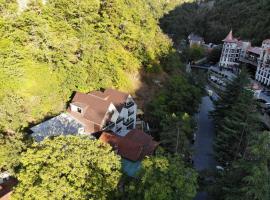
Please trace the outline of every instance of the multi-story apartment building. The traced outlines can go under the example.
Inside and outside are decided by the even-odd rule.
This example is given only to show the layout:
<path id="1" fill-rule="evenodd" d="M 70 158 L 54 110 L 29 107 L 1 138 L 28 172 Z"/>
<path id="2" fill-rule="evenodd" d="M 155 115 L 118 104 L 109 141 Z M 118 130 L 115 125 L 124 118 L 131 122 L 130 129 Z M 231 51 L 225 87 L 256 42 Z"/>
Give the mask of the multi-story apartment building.
<path id="1" fill-rule="evenodd" d="M 264 40 L 262 44 L 262 50 L 259 57 L 258 62 L 256 74 L 256 80 L 268 86 L 270 85 L 270 40 L 268 39 L 269 40 Z"/>
<path id="2" fill-rule="evenodd" d="M 255 79 L 265 85 L 270 86 L 270 40 L 264 40 L 261 47 L 252 47 L 250 42 L 242 41 L 237 39 L 233 37 L 232 31 L 231 30 L 227 37 L 222 41 L 224 42 L 221 56 L 219 64 L 220 67 L 229 68 L 233 69 L 238 68 L 239 64 L 242 63 L 250 64 L 252 66 L 256 67 L 256 72 Z"/>
<path id="3" fill-rule="evenodd" d="M 250 42 L 245 42 L 233 37 L 233 34 L 231 30 L 230 32 L 227 36 L 223 41 L 224 42 L 221 56 L 219 64 L 220 67 L 229 68 L 237 67 L 239 64 L 239 60 L 241 55 L 243 55 L 246 51 L 247 48 L 250 47 Z"/>

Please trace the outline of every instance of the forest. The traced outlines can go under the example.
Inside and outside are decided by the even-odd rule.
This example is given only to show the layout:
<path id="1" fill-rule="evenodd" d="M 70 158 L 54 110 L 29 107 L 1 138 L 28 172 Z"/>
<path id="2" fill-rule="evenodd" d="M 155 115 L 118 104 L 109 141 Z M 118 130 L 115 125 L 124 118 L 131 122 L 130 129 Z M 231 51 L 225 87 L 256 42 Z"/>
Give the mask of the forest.
<path id="1" fill-rule="evenodd" d="M 0 7 L 0 101 L 0 128 L 5 131 L 12 132 L 23 129 L 31 123 L 38 122 L 46 117 L 53 116 L 63 110 L 73 91 L 89 92 L 96 89 L 112 87 L 133 93 L 138 87 L 136 77 L 141 69 L 146 72 L 158 72 L 166 67 L 166 57 L 173 53 L 172 42 L 161 30 L 158 24 L 158 19 L 183 1 L 182 0 L 162 1 L 157 0 L 153 1 L 113 0 L 104 1 L 100 0 L 77 0 L 75 4 L 67 0 L 51 0 L 45 6 L 39 1 L 30 1 L 27 9 L 22 12 L 18 12 L 17 0 L 6 1 L 0 0 Z"/>
<path id="2" fill-rule="evenodd" d="M 159 25 L 159 18 L 187 0 L 78 0 L 74 1 L 62 0 L 37 1 L 30 1 L 24 10 L 19 8 L 16 0 L 0 0 L 0 163 L 0 172 L 7 171 L 20 183 L 13 190 L 12 199 L 45 199 L 49 197 L 53 199 L 175 199 L 192 200 L 196 194 L 197 186 L 197 173 L 186 159 L 189 154 L 188 145 L 193 129 L 191 116 L 195 113 L 200 101 L 202 90 L 183 71 L 179 55 L 173 47 L 173 42 L 162 30 Z M 102 144 L 96 140 L 91 140 L 86 136 L 73 136 L 49 138 L 39 143 L 33 141 L 28 133 L 29 127 L 43 121 L 64 111 L 74 91 L 88 92 L 99 89 L 111 87 L 134 94 L 147 83 L 149 88 L 154 87 L 152 80 L 148 80 L 141 74 L 164 78 L 163 88 L 152 96 L 153 113 L 148 113 L 150 117 L 164 132 L 160 140 L 164 140 L 166 128 L 166 120 L 173 117 L 175 123 L 179 120 L 183 122 L 181 129 L 182 142 L 174 153 L 175 140 L 175 132 L 171 131 L 168 148 L 164 145 L 158 149 L 155 155 L 142 161 L 141 168 L 135 179 L 128 177 L 122 172 L 120 159 L 108 144 Z M 195 99 L 192 110 L 187 101 Z M 166 98 L 164 102 L 154 101 L 155 98 L 159 99 Z M 169 127 L 180 126 L 176 123 Z M 183 104 L 175 103 L 181 100 Z M 172 89 L 171 93 L 165 92 Z"/>
<path id="3" fill-rule="evenodd" d="M 182 39 L 185 39 L 192 32 L 199 34 L 205 38 L 206 42 L 210 42 L 218 44 L 225 38 L 228 32 L 232 29 L 236 36 L 244 40 L 250 40 L 256 45 L 260 45 L 263 40 L 268 38 L 270 34 L 269 17 L 270 2 L 267 0 L 259 0 L 261 1 L 253 0 L 208 0 L 204 1 L 197 1 L 180 5 L 160 20 L 161 26 L 164 31 L 172 36 L 177 45 Z"/>
<path id="4" fill-rule="evenodd" d="M 269 35 L 267 18 L 270 5 L 268 0 L 254 1 L 225 0 L 207 1 L 177 0 L 48 0 L 46 4 L 40 0 L 29 0 L 28 7 L 24 10 L 20 10 L 16 0 L 0 0 L 0 172 L 7 171 L 20 182 L 13 190 L 12 199 L 51 199 L 119 199 L 172 200 L 177 199 L 192 200 L 198 191 L 200 175 L 193 168 L 191 160 L 192 153 L 190 147 L 196 125 L 193 117 L 198 111 L 205 83 L 199 75 L 190 76 L 184 72 L 183 63 L 190 59 L 198 59 L 196 49 L 188 49 L 182 58 L 174 47 L 192 31 L 201 35 L 209 42 L 219 43 L 231 28 L 239 36 L 258 44 Z M 110 146 L 84 136 L 63 136 L 48 138 L 39 143 L 33 141 L 28 133 L 29 127 L 64 111 L 74 91 L 86 92 L 111 87 L 136 95 L 139 90 L 148 91 L 143 87 L 147 84 L 150 89 L 155 87 L 152 79 L 148 80 L 146 74 L 152 77 L 163 77 L 162 87 L 156 89 L 145 107 L 146 117 L 151 127 L 157 130 L 152 136 L 161 143 L 154 155 L 143 160 L 136 178 L 129 177 L 122 172 L 121 159 Z M 235 81 L 228 85 L 220 100 L 215 102 L 215 111 L 210 114 L 216 125 L 216 135 L 214 146 L 216 160 L 227 169 L 214 175 L 214 183 L 206 188 L 213 199 L 228 200 L 240 199 L 247 200 L 269 200 L 269 133 L 263 131 L 258 120 L 256 105 L 250 92 L 245 89 L 249 82 L 247 75 L 244 71 Z M 140 101 L 147 101 L 141 97 Z"/>

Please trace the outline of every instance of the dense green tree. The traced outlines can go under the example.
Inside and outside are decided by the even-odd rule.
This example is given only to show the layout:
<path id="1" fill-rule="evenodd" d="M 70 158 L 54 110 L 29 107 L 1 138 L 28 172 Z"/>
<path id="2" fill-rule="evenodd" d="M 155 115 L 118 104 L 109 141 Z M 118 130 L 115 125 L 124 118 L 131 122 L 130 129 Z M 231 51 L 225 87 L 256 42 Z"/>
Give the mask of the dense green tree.
<path id="1" fill-rule="evenodd" d="M 14 131 L 27 126 L 29 122 L 36 122 L 47 116 L 51 116 L 65 109 L 65 104 L 69 99 L 73 91 L 79 91 L 86 92 L 102 88 L 113 87 L 132 92 L 135 88 L 132 75 L 138 75 L 140 70 L 143 66 L 153 71 L 163 70 L 161 64 L 168 68 L 179 65 L 165 65 L 166 58 L 173 54 L 172 43 L 162 32 L 158 24 L 158 19 L 177 5 L 183 2 L 182 0 L 157 0 L 153 1 L 113 0 L 78 0 L 74 1 L 64 0 L 50 0 L 44 5 L 37 1 L 29 1 L 28 8 L 23 11 L 18 11 L 17 1 L 0 1 L 0 121 L 0 125 L 6 131 Z"/>
<path id="2" fill-rule="evenodd" d="M 92 140 L 88 138 L 73 136 L 60 136 L 53 139 L 46 139 L 40 143 L 34 143 L 22 156 L 21 161 L 22 167 L 18 177 L 19 183 L 12 196 L 13 199 L 60 199 L 106 199 L 110 197 L 110 193 L 116 190 L 121 175 L 120 171 L 121 167 L 120 158 L 114 153 L 109 145 L 103 144 L 96 140 Z"/>
<path id="3" fill-rule="evenodd" d="M 204 88 L 203 85 L 197 86 L 200 82 L 196 83 L 193 80 L 186 77 L 182 75 L 183 76 L 173 76 L 166 85 L 164 89 L 157 95 L 149 105 L 150 120 L 152 118 L 152 125 L 157 127 L 159 131 L 158 135 L 165 149 L 175 153 L 176 152 L 186 154 L 188 151 L 188 146 L 189 140 L 191 140 L 194 129 L 194 122 L 191 116 L 197 111 L 202 97 Z"/>
<path id="4" fill-rule="evenodd" d="M 158 155 L 150 158 L 146 159 L 142 162 L 142 167 L 137 180 L 134 180 L 127 184 L 125 188 L 125 199 L 133 199 L 156 200 L 161 200 L 165 199 L 170 200 L 178 199 L 189 200 L 193 199 L 196 194 L 197 182 L 197 175 L 195 171 L 189 167 L 185 167 L 184 163 L 180 160 L 178 156 L 170 156 Z"/>
<path id="5" fill-rule="evenodd" d="M 268 22 L 269 14 L 270 2 L 266 0 L 247 0 L 243 1 L 235 0 L 208 0 L 204 1 L 194 1 L 179 6 L 163 18 L 161 20 L 161 26 L 165 32 L 173 36 L 175 42 L 179 43 L 181 39 L 185 39 L 192 31 L 203 36 L 207 42 L 221 43 L 221 40 L 225 38 L 231 28 L 238 37 L 251 40 L 258 45 L 265 39 L 269 37 L 269 20 Z"/>
<path id="6" fill-rule="evenodd" d="M 254 138 L 250 143 L 244 156 L 240 159 L 234 162 L 232 166 L 223 172 L 218 173 L 217 180 L 215 184 L 211 189 L 211 193 L 216 200 L 232 200 L 236 199 L 243 200 L 268 200 L 270 196 L 270 168 L 269 164 L 270 160 L 269 148 L 270 140 L 270 135 L 268 131 L 264 133 L 258 134 Z"/>
<path id="7" fill-rule="evenodd" d="M 197 45 L 193 45 L 192 47 L 185 49 L 182 56 L 185 59 L 183 60 L 190 61 L 196 61 L 202 58 L 206 55 L 206 53 L 203 47 Z"/>
<path id="8" fill-rule="evenodd" d="M 221 56 L 222 48 L 223 47 L 220 46 L 213 48 L 208 55 L 207 58 L 208 61 L 215 64 L 219 62 Z"/>
<path id="9" fill-rule="evenodd" d="M 13 175 L 15 175 L 16 171 L 17 171 L 20 164 L 20 160 L 22 152 L 24 152 L 26 149 L 28 145 L 26 143 L 24 137 L 23 139 L 23 134 L 19 133 L 13 134 L 8 134 L 1 132 L 0 133 L 0 171 L 7 171 Z"/>
<path id="10" fill-rule="evenodd" d="M 221 95 L 221 99 L 216 102 L 216 109 L 213 113 L 214 120 L 216 125 L 215 151 L 217 160 L 226 169 L 217 175 L 217 181 L 212 189 L 212 194 L 215 199 L 220 200 L 231 200 L 235 199 L 244 200 L 264 200 L 269 199 L 269 191 L 270 187 L 269 178 L 269 133 L 261 133 L 261 129 L 258 114 L 256 103 L 253 97 L 253 93 L 247 89 L 248 79 L 246 72 L 242 71 L 238 77 L 231 83 L 227 87 L 225 92 Z"/>
<path id="11" fill-rule="evenodd" d="M 216 110 L 213 113 L 214 120 L 216 124 L 216 129 L 215 148 L 217 160 L 223 164 L 230 163 L 238 158 L 242 158 L 246 150 L 247 145 L 252 138 L 254 134 L 259 131 L 259 122 L 258 113 L 256 107 L 256 103 L 253 97 L 253 93 L 245 88 L 249 83 L 247 74 L 244 70 L 240 74 L 232 83 L 228 84 L 224 93 L 215 105 Z"/>
<path id="12" fill-rule="evenodd" d="M 211 113 L 215 122 L 216 128 L 218 130 L 222 124 L 222 121 L 231 110 L 233 105 L 236 103 L 237 99 L 239 99 L 239 94 L 241 94 L 246 90 L 243 88 L 247 86 L 249 82 L 248 78 L 248 74 L 244 71 L 241 72 L 239 76 L 232 81 L 227 84 L 224 92 L 220 93 L 220 97 L 218 101 L 214 102 L 215 106 L 215 110 Z"/>

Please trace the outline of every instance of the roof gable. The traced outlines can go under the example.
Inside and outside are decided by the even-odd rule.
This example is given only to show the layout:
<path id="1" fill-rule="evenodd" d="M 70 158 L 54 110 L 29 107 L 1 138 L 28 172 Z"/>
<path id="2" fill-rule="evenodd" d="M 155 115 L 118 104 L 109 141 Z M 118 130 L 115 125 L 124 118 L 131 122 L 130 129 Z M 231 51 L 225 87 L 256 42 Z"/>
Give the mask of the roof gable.
<path id="1" fill-rule="evenodd" d="M 73 112 L 69 106 L 68 113 L 76 119 L 85 125 L 89 132 L 93 131 L 98 131 L 97 128 L 92 128 L 97 124 L 100 128 L 105 125 L 107 121 L 109 121 L 112 116 L 112 114 L 108 112 L 110 106 L 112 105 L 116 108 L 118 112 L 122 112 L 121 111 L 130 95 L 129 94 L 112 89 L 106 89 L 104 92 L 100 91 L 94 91 L 87 94 L 79 92 L 76 92 L 72 100 L 71 105 L 75 105 L 82 109 L 82 113 Z"/>

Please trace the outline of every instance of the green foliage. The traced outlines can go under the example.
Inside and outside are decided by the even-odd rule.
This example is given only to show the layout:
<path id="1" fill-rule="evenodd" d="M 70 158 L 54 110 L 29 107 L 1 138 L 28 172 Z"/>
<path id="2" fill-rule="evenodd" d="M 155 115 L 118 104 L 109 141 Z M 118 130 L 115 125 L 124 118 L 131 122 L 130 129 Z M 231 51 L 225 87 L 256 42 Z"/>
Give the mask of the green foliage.
<path id="1" fill-rule="evenodd" d="M 268 200 L 270 197 L 270 185 L 269 178 L 270 180 L 269 166 L 270 156 L 269 152 L 270 136 L 269 132 L 265 132 L 257 135 L 251 143 L 248 148 L 247 152 L 245 156 L 239 160 L 235 161 L 232 166 L 224 172 L 219 173 L 217 177 L 217 181 L 215 185 L 211 188 L 211 193 L 214 199 L 219 200 L 232 200 L 236 199 L 243 200 Z"/>
<path id="2" fill-rule="evenodd" d="M 192 46 L 192 47 L 185 49 L 184 53 L 183 51 L 183 56 L 186 61 L 196 61 L 202 58 L 206 55 L 206 53 L 203 47 L 195 45 Z"/>
<path id="3" fill-rule="evenodd" d="M 199 87 L 193 80 L 183 76 L 173 76 L 169 81 L 165 87 L 156 97 L 149 105 L 150 114 L 152 119 L 154 119 L 152 123 L 154 125 L 160 130 L 159 136 L 165 149 L 169 150 L 171 152 L 176 152 L 183 153 L 187 151 L 188 145 L 188 139 L 192 139 L 193 129 L 193 121 L 191 117 L 197 110 L 199 106 L 203 92 L 203 87 Z"/>
<path id="4" fill-rule="evenodd" d="M 208 61 L 213 63 L 215 64 L 219 62 L 222 50 L 221 46 L 217 46 L 219 47 L 215 47 L 208 55 L 207 59 Z"/>
<path id="5" fill-rule="evenodd" d="M 216 109 L 213 114 L 216 124 L 216 129 L 217 135 L 215 141 L 215 148 L 217 155 L 217 160 L 223 164 L 230 163 L 235 160 L 242 157 L 246 151 L 247 145 L 252 138 L 252 135 L 257 133 L 259 130 L 259 123 L 258 114 L 256 108 L 256 103 L 251 92 L 245 89 L 245 86 L 247 86 L 248 80 L 247 74 L 243 71 L 232 83 L 228 85 L 224 95 L 216 104 Z"/>
<path id="6" fill-rule="evenodd" d="M 259 120 L 255 100 L 253 99 L 253 95 L 249 90 L 245 89 L 248 83 L 248 78 L 246 73 L 244 70 L 232 83 L 228 85 L 225 92 L 215 104 L 216 108 L 212 115 L 216 124 L 216 129 L 217 135 L 215 139 L 215 151 L 217 160 L 225 167 L 225 171 L 218 174 L 216 183 L 211 192 L 214 198 L 218 200 L 232 200 L 236 199 L 243 200 L 265 200 L 269 199 L 270 184 L 269 181 L 270 176 L 269 171 L 270 154 L 269 153 L 269 133 L 260 133 Z"/>
<path id="7" fill-rule="evenodd" d="M 78 0 L 74 1 L 62 0 L 49 0 L 44 6 L 38 1 L 32 1 L 24 12 L 18 12 L 17 2 L 13 0 L 0 2 L 0 8 L 0 113 L 0 126 L 7 130 L 14 130 L 25 127 L 30 122 L 40 120 L 46 115 L 50 116 L 60 112 L 64 109 L 64 103 L 68 101 L 73 91 L 79 91 L 86 92 L 103 87 L 113 87 L 132 92 L 133 84 L 127 75 L 131 73 L 137 73 L 142 66 L 147 66 L 153 71 L 160 71 L 162 67 L 160 61 L 172 51 L 172 43 L 160 30 L 157 19 L 183 1 L 179 0 L 168 1 L 164 0 L 160 1 L 107 0 Z"/>
<path id="8" fill-rule="evenodd" d="M 20 164 L 21 153 L 26 150 L 27 146 L 21 133 L 17 133 L 16 135 L 9 135 L 2 133 L 0 133 L 0 172 L 3 171 L 7 171 L 12 174 L 14 175 L 16 172 Z"/>
<path id="9" fill-rule="evenodd" d="M 192 31 L 205 37 L 206 41 L 210 42 L 219 43 L 223 40 L 231 28 L 239 37 L 252 40 L 254 43 L 259 45 L 265 39 L 269 37 L 269 26 L 268 22 L 269 14 L 270 2 L 266 0 L 247 0 L 243 1 L 235 0 L 216 0 L 213 5 L 207 2 L 211 0 L 200 3 L 195 2 L 191 3 L 187 3 L 178 7 L 167 15 L 161 20 L 161 26 L 166 33 L 173 34 L 175 42 L 180 42 L 180 40 L 187 37 Z"/>
<path id="10" fill-rule="evenodd" d="M 178 199 L 189 200 L 193 199 L 196 194 L 197 182 L 197 176 L 196 172 L 192 169 L 184 166 L 183 162 L 179 158 L 178 156 L 168 156 L 158 155 L 153 157 L 146 159 L 142 162 L 142 167 L 138 177 L 140 180 L 135 180 L 131 182 L 125 188 L 126 195 L 125 199 L 133 199 L 156 200 L 161 200 L 165 199 L 170 200 Z"/>
<path id="11" fill-rule="evenodd" d="M 35 143 L 21 157 L 22 169 L 18 175 L 19 183 L 12 196 L 13 199 L 46 199 L 49 197 L 51 199 L 105 199 L 109 198 L 111 192 L 115 191 L 121 175 L 120 171 L 121 167 L 120 158 L 114 154 L 110 146 L 87 138 L 82 138 L 74 136 L 62 136 L 52 139 L 47 139 L 39 143 Z"/>

